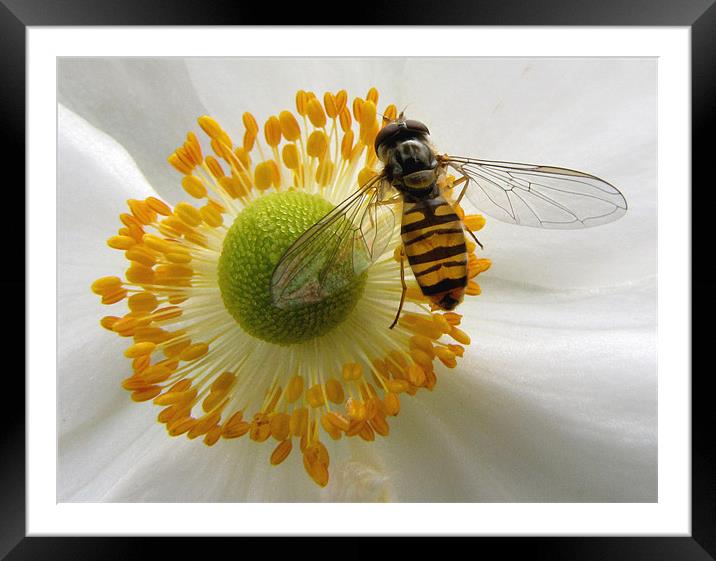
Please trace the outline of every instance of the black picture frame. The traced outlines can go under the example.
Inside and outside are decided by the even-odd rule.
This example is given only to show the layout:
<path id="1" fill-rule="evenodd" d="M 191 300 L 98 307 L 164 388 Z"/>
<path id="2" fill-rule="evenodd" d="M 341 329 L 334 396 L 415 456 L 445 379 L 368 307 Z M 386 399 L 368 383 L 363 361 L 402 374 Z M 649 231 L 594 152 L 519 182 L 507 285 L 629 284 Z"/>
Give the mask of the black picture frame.
<path id="1" fill-rule="evenodd" d="M 716 118 L 716 0 L 552 0 L 529 3 L 522 0 L 438 2 L 400 0 L 366 9 L 349 10 L 352 20 L 329 24 L 458 25 L 682 26 L 691 28 L 692 82 L 692 183 L 705 183 L 699 194 L 700 204 L 692 207 L 692 258 L 692 287 L 700 292 L 700 316 L 705 318 L 713 306 L 705 275 L 694 283 L 694 275 L 705 260 L 708 235 L 697 235 L 708 223 L 708 196 L 714 191 L 705 175 Z M 335 3 L 330 10 L 317 3 L 281 7 L 217 0 L 205 4 L 165 0 L 0 0 L 0 62 L 3 79 L 0 88 L 0 107 L 7 145 L 4 153 L 15 174 L 14 185 L 24 185 L 25 131 L 25 39 L 27 26 L 138 25 L 200 25 L 315 24 L 314 14 L 335 13 Z M 687 537 L 557 537 L 477 538 L 468 546 L 475 555 L 539 559 L 659 561 L 716 559 L 716 454 L 711 433 L 715 418 L 708 386 L 711 370 L 692 368 L 692 494 L 691 535 Z M 25 537 L 25 437 L 24 384 L 13 365 L 8 365 L 2 386 L 5 392 L 5 420 L 0 436 L 0 556 L 11 561 L 31 559 L 80 560 L 144 559 L 159 551 L 163 557 L 195 559 L 228 546 L 228 538 Z M 322 550 L 356 558 L 385 547 L 374 538 L 361 538 L 354 548 L 324 540 Z M 2 288 L 9 294 L 25 293 L 25 301 L 33 297 L 25 288 L 24 268 L 16 266 L 12 280 L 2 279 Z M 19 298 L 9 298 L 5 302 L 13 321 L 13 333 L 24 334 L 25 309 Z M 294 543 L 296 538 L 271 538 L 271 554 L 295 554 L 303 544 Z M 692 349 L 707 349 L 708 328 L 692 326 Z M 6 248 L 6 263 L 25 263 L 24 245 Z M 15 209 L 25 208 L 23 190 L 15 188 Z M 410 541 L 427 553 L 435 544 L 414 538 Z M 15 211 L 16 220 L 22 222 L 25 213 Z M 11 226 L 24 232 L 24 222 Z"/>

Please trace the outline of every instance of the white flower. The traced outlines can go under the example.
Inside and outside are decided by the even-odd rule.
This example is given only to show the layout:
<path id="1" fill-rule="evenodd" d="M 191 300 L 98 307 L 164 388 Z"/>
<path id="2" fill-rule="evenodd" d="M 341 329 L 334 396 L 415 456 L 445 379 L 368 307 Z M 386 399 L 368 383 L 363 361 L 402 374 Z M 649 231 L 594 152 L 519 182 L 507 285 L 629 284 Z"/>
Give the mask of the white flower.
<path id="1" fill-rule="evenodd" d="M 72 59 L 60 63 L 59 166 L 60 236 L 59 501 L 300 501 L 323 500 L 470 501 L 645 501 L 656 500 L 656 309 L 655 106 L 652 63 L 632 60 L 530 61 L 512 59 L 367 61 L 145 60 Z M 128 346 L 96 325 L 103 314 L 87 288 L 97 277 L 125 270 L 126 262 L 106 248 L 104 240 L 116 233 L 116 218 L 127 200 L 154 197 L 176 204 L 188 198 L 166 160 L 200 115 L 211 114 L 227 131 L 242 131 L 241 116 L 246 109 L 263 118 L 288 108 L 295 90 L 363 92 L 377 84 L 383 99 L 409 105 L 408 112 L 428 123 L 437 147 L 450 153 L 569 166 L 598 175 L 623 188 L 631 208 L 620 222 L 594 230 L 545 232 L 489 222 L 481 238 L 495 265 L 481 281 L 483 296 L 458 308 L 473 342 L 454 371 L 439 370 L 436 388 L 402 401 L 400 414 L 386 440 L 331 443 L 331 481 L 324 490 L 305 477 L 299 456 L 293 453 L 279 469 L 267 464 L 270 449 L 243 440 L 222 440 L 211 448 L 184 438 L 169 438 L 150 404 L 134 405 L 119 383 L 131 373 L 123 353 Z M 463 77 L 446 84 L 445 74 Z"/>

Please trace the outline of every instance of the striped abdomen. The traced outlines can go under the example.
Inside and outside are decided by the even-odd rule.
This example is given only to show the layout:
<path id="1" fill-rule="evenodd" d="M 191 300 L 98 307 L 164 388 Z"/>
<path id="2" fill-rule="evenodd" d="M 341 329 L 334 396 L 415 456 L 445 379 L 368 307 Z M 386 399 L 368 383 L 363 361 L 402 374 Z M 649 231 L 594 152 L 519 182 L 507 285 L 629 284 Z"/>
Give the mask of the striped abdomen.
<path id="1" fill-rule="evenodd" d="M 433 198 L 406 200 L 403 205 L 403 211 L 401 233 L 404 250 L 417 281 L 424 295 L 441 308 L 451 310 L 461 302 L 468 282 L 467 269 L 467 251 L 462 223 L 450 204 L 440 195 Z"/>

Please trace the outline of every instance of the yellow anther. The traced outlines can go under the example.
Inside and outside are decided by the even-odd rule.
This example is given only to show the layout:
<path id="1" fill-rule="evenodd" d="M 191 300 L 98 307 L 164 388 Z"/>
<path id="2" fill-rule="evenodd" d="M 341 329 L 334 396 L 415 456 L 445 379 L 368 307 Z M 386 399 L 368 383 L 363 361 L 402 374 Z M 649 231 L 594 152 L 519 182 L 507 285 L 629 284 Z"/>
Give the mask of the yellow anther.
<path id="1" fill-rule="evenodd" d="M 341 157 L 345 160 L 349 160 L 353 149 L 354 135 L 353 130 L 348 130 L 344 135 L 342 139 L 341 146 Z"/>
<path id="2" fill-rule="evenodd" d="M 136 343 L 125 350 L 124 355 L 128 358 L 134 358 L 145 355 L 151 354 L 155 350 L 156 346 L 154 343 L 148 342 L 143 342 L 139 343 Z"/>
<path id="3" fill-rule="evenodd" d="M 417 348 L 428 354 L 432 357 L 435 355 L 434 350 L 433 343 L 433 339 L 423 335 L 413 335 L 410 339 L 410 348 Z"/>
<path id="4" fill-rule="evenodd" d="M 249 112 L 245 112 L 242 116 L 242 121 L 245 128 L 247 132 L 251 133 L 254 137 L 258 134 L 259 128 L 258 124 L 254 116 Z"/>
<path id="5" fill-rule="evenodd" d="M 424 369 L 420 365 L 416 364 L 411 364 L 408 368 L 408 378 L 411 383 L 416 386 L 422 386 L 425 382 L 426 378 Z"/>
<path id="6" fill-rule="evenodd" d="M 166 275 L 169 279 L 176 278 L 186 278 L 191 277 L 194 273 L 192 267 L 184 264 L 176 263 L 172 263 L 168 264 L 163 264 L 158 266 L 155 273 L 160 273 Z"/>
<path id="7" fill-rule="evenodd" d="M 120 320 L 120 318 L 115 316 L 104 316 L 100 321 L 101 326 L 109 330 L 113 330 L 113 327 L 116 322 Z"/>
<path id="8" fill-rule="evenodd" d="M 315 179 L 318 184 L 323 187 L 328 186 L 331 182 L 333 174 L 335 167 L 333 163 L 330 159 L 326 158 L 321 161 L 318 166 L 316 172 Z"/>
<path id="9" fill-rule="evenodd" d="M 307 113 L 307 106 L 309 99 L 308 93 L 302 90 L 299 90 L 296 94 L 296 105 L 297 111 L 301 116 L 305 116 Z"/>
<path id="10" fill-rule="evenodd" d="M 351 130 L 352 124 L 352 120 L 350 112 L 348 108 L 344 107 L 340 112 L 339 117 L 341 127 L 344 132 Z"/>
<path id="11" fill-rule="evenodd" d="M 150 292 L 143 292 L 132 295 L 128 300 L 128 305 L 131 311 L 136 312 L 150 312 L 157 308 L 158 302 L 156 296 Z"/>
<path id="12" fill-rule="evenodd" d="M 423 335 L 437 341 L 443 333 L 441 328 L 428 316 L 411 313 L 404 313 L 399 322 L 414 333 Z"/>
<path id="13" fill-rule="evenodd" d="M 121 288 L 122 284 L 122 280 L 118 277 L 114 276 L 108 276 L 97 279 L 93 282 L 91 286 L 91 290 L 96 294 L 101 295 L 107 292 L 111 292 Z"/>
<path id="14" fill-rule="evenodd" d="M 157 309 L 152 315 L 154 321 L 159 322 L 178 318 L 183 314 L 182 309 L 176 306 L 171 306 Z"/>
<path id="15" fill-rule="evenodd" d="M 352 419 L 357 420 L 364 420 L 366 417 L 366 406 L 364 402 L 359 400 L 355 400 L 351 398 L 349 398 L 346 403 L 346 412 L 348 416 Z"/>
<path id="16" fill-rule="evenodd" d="M 470 345 L 471 340 L 468 334 L 458 328 L 453 326 L 450 332 L 450 336 L 458 342 L 465 345 Z"/>
<path id="17" fill-rule="evenodd" d="M 339 109 L 336 102 L 336 97 L 330 92 L 326 92 L 324 95 L 324 104 L 326 112 L 331 119 L 337 117 Z"/>
<path id="18" fill-rule="evenodd" d="M 299 375 L 295 375 L 290 381 L 288 385 L 286 394 L 286 398 L 289 403 L 293 403 L 302 395 L 303 391 L 304 383 L 303 378 Z"/>
<path id="19" fill-rule="evenodd" d="M 168 161 L 176 170 L 185 175 L 190 173 L 194 167 L 182 161 L 176 151 L 168 157 Z"/>
<path id="20" fill-rule="evenodd" d="M 391 380 L 386 380 L 385 384 L 388 390 L 392 393 L 399 393 L 404 392 L 408 390 L 410 386 L 408 381 L 402 380 L 398 380 L 395 379 Z"/>
<path id="21" fill-rule="evenodd" d="M 375 127 L 377 110 L 374 102 L 369 100 L 364 102 L 361 109 L 360 116 L 360 125 L 361 129 L 370 129 Z"/>
<path id="22" fill-rule="evenodd" d="M 154 272 L 151 268 L 140 265 L 134 264 L 125 271 L 125 276 L 129 282 L 140 284 L 152 284 L 154 277 Z"/>
<path id="23" fill-rule="evenodd" d="M 326 433 L 334 440 L 337 440 L 341 438 L 341 431 L 332 424 L 328 418 L 328 414 L 321 415 L 320 421 L 321 425 Z"/>
<path id="24" fill-rule="evenodd" d="M 464 217 L 463 222 L 468 229 L 474 232 L 482 229 L 486 222 L 485 218 L 481 215 L 468 215 Z"/>
<path id="25" fill-rule="evenodd" d="M 279 119 L 275 116 L 271 116 L 266 122 L 264 126 L 264 132 L 266 140 L 269 146 L 274 147 L 278 146 L 281 140 L 282 128 Z"/>
<path id="26" fill-rule="evenodd" d="M 202 223 L 201 215 L 197 209 L 188 203 L 182 202 L 175 207 L 174 213 L 186 226 L 195 227 Z"/>
<path id="27" fill-rule="evenodd" d="M 205 343 L 197 343 L 188 347 L 181 352 L 179 356 L 180 360 L 185 361 L 192 361 L 197 359 L 203 356 L 207 353 L 209 349 L 209 345 Z"/>
<path id="28" fill-rule="evenodd" d="M 160 238 L 151 234 L 145 234 L 142 239 L 144 244 L 151 249 L 164 253 L 170 252 L 173 246 L 166 240 Z"/>
<path id="29" fill-rule="evenodd" d="M 360 98 L 356 97 L 353 101 L 352 107 L 353 111 L 353 115 L 357 122 L 361 122 L 362 107 L 364 102 L 364 100 Z"/>
<path id="30" fill-rule="evenodd" d="M 249 436 L 251 440 L 258 442 L 262 442 L 269 438 L 270 434 L 271 434 L 269 421 L 266 415 L 260 413 L 255 415 L 251 423 L 251 427 L 249 431 Z"/>
<path id="31" fill-rule="evenodd" d="M 147 267 L 152 267 L 156 262 L 156 258 L 145 249 L 139 246 L 134 246 L 125 252 L 125 256 L 127 260 L 138 263 Z"/>
<path id="32" fill-rule="evenodd" d="M 314 98 L 309 101 L 306 108 L 307 115 L 309 119 L 314 126 L 318 128 L 323 128 L 326 124 L 327 121 L 325 112 L 321 104 L 318 100 Z"/>
<path id="33" fill-rule="evenodd" d="M 355 381 L 361 378 L 362 374 L 362 368 L 360 364 L 356 363 L 347 363 L 343 365 L 342 374 L 344 380 L 349 381 Z"/>
<path id="34" fill-rule="evenodd" d="M 216 228 L 223 224 L 223 218 L 220 212 L 210 205 L 206 205 L 198 209 L 204 222 L 211 227 Z"/>
<path id="35" fill-rule="evenodd" d="M 320 158 L 324 155 L 328 147 L 329 141 L 327 135 L 322 131 L 314 131 L 309 137 L 307 143 L 307 152 L 310 156 Z"/>
<path id="36" fill-rule="evenodd" d="M 193 175 L 185 175 L 182 180 L 182 186 L 187 193 L 191 196 L 195 198 L 200 199 L 205 197 L 207 193 L 207 189 L 201 179 Z"/>
<path id="37" fill-rule="evenodd" d="M 309 388 L 306 393 L 306 398 L 309 404 L 313 407 L 319 407 L 325 404 L 323 388 L 320 384 L 316 384 Z"/>
<path id="38" fill-rule="evenodd" d="M 347 103 L 348 95 L 346 90 L 341 90 L 336 93 L 335 97 L 335 101 L 338 114 L 346 107 Z"/>
<path id="39" fill-rule="evenodd" d="M 448 322 L 453 326 L 460 325 L 462 316 L 460 314 L 453 312 L 447 312 L 443 314 L 443 315 Z"/>
<path id="40" fill-rule="evenodd" d="M 271 465 L 278 465 L 284 461 L 289 455 L 292 450 L 292 442 L 289 438 L 279 443 L 271 455 L 270 460 Z"/>
<path id="41" fill-rule="evenodd" d="M 259 163 L 255 168 L 254 173 L 254 185 L 260 190 L 265 190 L 269 188 L 273 185 L 278 187 L 278 183 L 276 180 L 276 174 L 277 170 L 275 162 L 270 160 Z"/>
<path id="42" fill-rule="evenodd" d="M 169 339 L 171 336 L 168 332 L 158 327 L 138 327 L 134 333 L 134 338 L 135 342 L 140 342 L 145 341 L 152 342 L 156 344 L 163 342 Z"/>
<path id="43" fill-rule="evenodd" d="M 138 242 L 133 237 L 129 236 L 113 236 L 107 240 L 107 245 L 114 249 L 128 249 Z"/>
<path id="44" fill-rule="evenodd" d="M 219 178 L 224 176 L 225 174 L 221 165 L 213 156 L 206 156 L 205 162 L 211 173 L 215 178 Z"/>
<path id="45" fill-rule="evenodd" d="M 142 402 L 150 400 L 154 398 L 160 394 L 163 389 L 159 386 L 150 386 L 132 392 L 131 399 L 136 402 Z"/>
<path id="46" fill-rule="evenodd" d="M 474 281 L 470 280 L 466 289 L 466 294 L 473 296 L 481 294 L 481 290 L 480 286 L 476 283 Z"/>
<path id="47" fill-rule="evenodd" d="M 282 160 L 285 166 L 289 169 L 295 170 L 299 168 L 300 164 L 300 158 L 297 146 L 294 144 L 286 144 L 282 149 Z"/>
<path id="48" fill-rule="evenodd" d="M 216 120 L 209 116 L 204 115 L 198 118 L 197 121 L 199 125 L 206 134 L 211 138 L 218 138 L 223 131 L 222 129 Z"/>
<path id="49" fill-rule="evenodd" d="M 366 99 L 370 101 L 375 105 L 377 105 L 379 97 L 379 93 L 377 89 L 375 87 L 371 87 L 368 92 L 366 96 Z"/>
<path id="50" fill-rule="evenodd" d="M 251 161 L 249 153 L 244 147 L 237 147 L 234 151 L 234 155 L 238 162 L 239 168 L 248 169 L 250 165 Z"/>
<path id="51" fill-rule="evenodd" d="M 474 255 L 471 255 L 468 264 L 469 273 L 470 279 L 482 273 L 489 269 L 491 265 L 491 260 L 483 258 L 474 258 Z"/>
<path id="52" fill-rule="evenodd" d="M 148 197 L 146 200 L 147 203 L 152 210 L 158 214 L 165 216 L 171 215 L 171 210 L 167 204 L 160 200 L 154 197 Z"/>
<path id="53" fill-rule="evenodd" d="M 114 291 L 108 292 L 103 294 L 101 300 L 102 304 L 107 305 L 114 304 L 124 299 L 127 295 L 127 289 L 121 288 Z"/>
<path id="54" fill-rule="evenodd" d="M 374 431 L 384 437 L 389 435 L 389 426 L 384 416 L 380 415 L 375 415 L 370 421 L 370 425 Z"/>
<path id="55" fill-rule="evenodd" d="M 308 410 L 304 407 L 300 407 L 293 410 L 289 423 L 290 431 L 293 436 L 302 436 L 306 432 L 308 424 Z"/>
<path id="56" fill-rule="evenodd" d="M 323 444 L 319 442 L 314 442 L 305 449 L 303 456 L 304 466 L 307 472 L 311 477 L 319 486 L 323 487 L 328 484 L 329 476 L 328 467 L 329 463 L 327 450 Z"/>
<path id="57" fill-rule="evenodd" d="M 271 414 L 270 421 L 270 430 L 271 436 L 278 440 L 282 441 L 289 437 L 290 433 L 290 415 L 282 412 Z"/>
<path id="58" fill-rule="evenodd" d="M 417 348 L 411 348 L 410 353 L 411 357 L 417 364 L 426 368 L 432 368 L 432 356 L 423 350 L 416 347 Z"/>
<path id="59" fill-rule="evenodd" d="M 132 213 L 142 225 L 146 225 L 151 224 L 156 218 L 156 214 L 145 201 L 141 200 L 129 199 L 127 203 Z"/>
<path id="60" fill-rule="evenodd" d="M 400 400 L 398 395 L 394 393 L 387 393 L 383 401 L 386 412 L 389 416 L 394 416 L 398 414 L 400 410 Z"/>
<path id="61" fill-rule="evenodd" d="M 383 112 L 384 120 L 391 121 L 395 120 L 397 117 L 397 109 L 395 105 L 393 104 L 389 104 Z"/>
<path id="62" fill-rule="evenodd" d="M 221 436 L 226 439 L 237 438 L 242 436 L 249 432 L 251 428 L 251 424 L 247 422 L 243 421 L 239 421 L 228 425 L 228 424 L 223 426 L 221 432 Z"/>
<path id="63" fill-rule="evenodd" d="M 366 184 L 377 175 L 376 171 L 370 168 L 362 168 L 358 175 L 358 181 L 359 185 L 364 185 Z"/>
<path id="64" fill-rule="evenodd" d="M 333 378 L 327 380 L 325 387 L 327 396 L 330 401 L 337 404 L 341 404 L 345 399 L 345 397 L 342 385 L 337 379 Z"/>
<path id="65" fill-rule="evenodd" d="M 449 368 L 454 368 L 457 364 L 455 354 L 448 349 L 443 347 L 436 348 L 436 354 L 439 359 L 443 364 Z"/>
<path id="66" fill-rule="evenodd" d="M 188 132 L 186 138 L 184 145 L 185 148 L 190 155 L 192 160 L 195 165 L 199 165 L 203 159 L 200 144 L 196 136 L 193 132 Z"/>
<path id="67" fill-rule="evenodd" d="M 169 378 L 172 374 L 172 370 L 164 366 L 150 366 L 141 374 L 145 381 L 152 384 L 162 382 Z"/>
<path id="68" fill-rule="evenodd" d="M 191 262 L 192 258 L 191 254 L 184 252 L 170 252 L 165 255 L 166 259 L 172 263 L 181 264 L 187 264 Z"/>
<path id="69" fill-rule="evenodd" d="M 279 115 L 280 130 L 283 135 L 288 141 L 293 142 L 297 140 L 300 136 L 301 129 L 295 117 L 290 111 L 284 110 Z"/>
<path id="70" fill-rule="evenodd" d="M 447 334 L 451 332 L 452 327 L 450 323 L 444 318 L 442 314 L 433 314 L 432 317 L 433 322 L 441 329 L 442 333 Z"/>
<path id="71" fill-rule="evenodd" d="M 374 441 L 375 437 L 375 433 L 373 429 L 369 423 L 364 423 L 360 430 L 358 434 L 363 440 L 368 441 Z"/>

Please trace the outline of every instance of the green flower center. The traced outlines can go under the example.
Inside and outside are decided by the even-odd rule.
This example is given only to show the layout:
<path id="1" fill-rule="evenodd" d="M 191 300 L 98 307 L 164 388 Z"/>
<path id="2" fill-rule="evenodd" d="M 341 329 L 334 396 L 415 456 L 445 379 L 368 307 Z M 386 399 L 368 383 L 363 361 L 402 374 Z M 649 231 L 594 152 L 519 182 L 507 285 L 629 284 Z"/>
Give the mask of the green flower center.
<path id="1" fill-rule="evenodd" d="M 253 202 L 239 214 L 226 235 L 218 267 L 218 279 L 224 305 L 244 331 L 257 338 L 280 345 L 288 345 L 309 340 L 325 334 L 345 320 L 362 296 L 367 274 L 363 272 L 344 288 L 320 302 L 285 309 L 274 306 L 271 293 L 271 280 L 274 269 L 287 248 L 308 228 L 333 208 L 332 204 L 319 196 L 296 191 L 270 194 Z"/>

